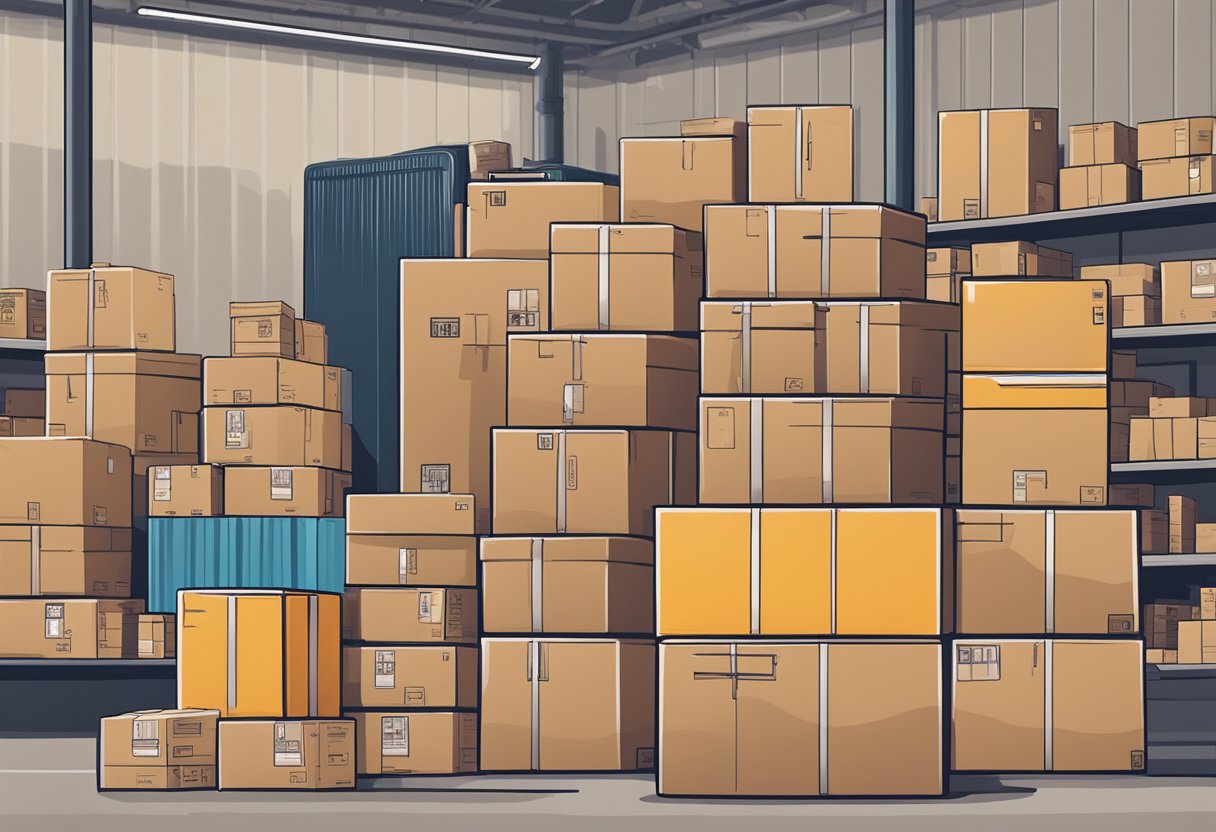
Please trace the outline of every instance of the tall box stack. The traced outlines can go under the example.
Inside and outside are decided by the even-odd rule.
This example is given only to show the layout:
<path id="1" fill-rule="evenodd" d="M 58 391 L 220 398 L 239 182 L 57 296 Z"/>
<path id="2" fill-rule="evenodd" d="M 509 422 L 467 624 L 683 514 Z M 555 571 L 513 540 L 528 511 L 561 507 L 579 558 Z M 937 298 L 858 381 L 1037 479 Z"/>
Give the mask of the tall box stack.
<path id="1" fill-rule="evenodd" d="M 1142 178 L 1142 195 L 1144 200 L 1214 193 L 1214 162 L 1213 132 L 1216 118 L 1207 116 L 1142 122 L 1137 126 L 1138 138 L 1137 155 Z"/>
<path id="2" fill-rule="evenodd" d="M 1117 122 L 1072 125 L 1068 129 L 1068 165 L 1059 171 L 1059 206 L 1061 210 L 1109 205 L 1141 201 L 1141 170 L 1137 164 L 1137 130 Z"/>
<path id="3" fill-rule="evenodd" d="M 342 707 L 344 716 L 355 720 L 358 752 L 356 770 L 359 775 L 463 774 L 477 772 L 478 647 L 477 544 L 474 496 L 452 494 L 381 494 L 349 496 L 347 508 L 347 586 L 343 607 Z"/>

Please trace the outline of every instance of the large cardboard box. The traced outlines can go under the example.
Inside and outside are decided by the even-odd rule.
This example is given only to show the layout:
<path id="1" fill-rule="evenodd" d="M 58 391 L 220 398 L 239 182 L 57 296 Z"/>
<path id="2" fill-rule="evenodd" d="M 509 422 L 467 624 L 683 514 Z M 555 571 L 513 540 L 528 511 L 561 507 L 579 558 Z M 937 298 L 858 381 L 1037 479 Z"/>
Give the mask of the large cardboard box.
<path id="1" fill-rule="evenodd" d="M 133 350 L 172 351 L 176 349 L 175 328 L 174 276 L 143 269 L 99 263 L 88 269 L 70 269 L 48 272 L 48 305 L 47 348 L 52 351 L 109 350 Z"/>
<path id="2" fill-rule="evenodd" d="M 1216 118 L 1208 116 L 1142 122 L 1137 125 L 1138 141 L 1138 156 L 1139 161 L 1212 154 L 1214 150 L 1213 139 L 1213 130 L 1216 125 Z"/>
<path id="3" fill-rule="evenodd" d="M 149 490 L 147 494 L 149 516 L 188 516 L 207 517 L 223 515 L 223 467 L 216 465 L 158 465 L 153 467 L 149 482 Z"/>
<path id="4" fill-rule="evenodd" d="M 396 587 L 392 588 L 348 587 L 343 597 L 342 634 L 344 639 L 380 643 L 476 643 L 478 636 L 478 614 L 477 591 L 472 589 Z"/>
<path id="5" fill-rule="evenodd" d="M 747 111 L 748 145 L 748 202 L 852 202 L 854 198 L 854 109 L 847 105 L 808 105 L 804 106 L 748 106 Z"/>
<path id="6" fill-rule="evenodd" d="M 0 437 L 37 437 L 46 435 L 45 420 L 41 418 L 35 418 L 0 416 Z"/>
<path id="7" fill-rule="evenodd" d="M 0 291 L 0 338 L 31 339 L 41 340 L 46 338 L 46 295 L 43 291 L 20 288 L 8 288 Z"/>
<path id="8" fill-rule="evenodd" d="M 1169 553 L 1174 554 L 1194 553 L 1196 549 L 1196 523 L 1197 505 L 1195 499 L 1179 494 L 1172 494 L 1167 497 L 1169 532 Z"/>
<path id="9" fill-rule="evenodd" d="M 358 739 L 357 774 L 362 775 L 435 775 L 476 773 L 478 756 L 477 717 L 476 713 L 430 712 L 401 712 L 366 711 L 347 714 L 355 719 Z"/>
<path id="10" fill-rule="evenodd" d="M 98 659 L 134 659 L 137 655 L 137 616 L 145 609 L 143 600 L 30 598 L 0 600 L 0 658 Z"/>
<path id="11" fill-rule="evenodd" d="M 935 636 L 953 631 L 953 512 L 937 508 L 850 509 L 811 508 L 783 509 L 660 508 L 657 512 L 656 549 L 657 634 L 661 636 L 811 636 Z"/>
<path id="12" fill-rule="evenodd" d="M 957 515 L 958 630 L 969 635 L 1012 633 L 1133 635 L 1139 632 L 1137 511 L 1131 510 L 1101 511 L 1072 511 L 1050 509 L 1019 511 L 993 510 L 960 510 Z"/>
<path id="13" fill-rule="evenodd" d="M 1161 263 L 1162 320 L 1164 324 L 1208 323 L 1216 320 L 1216 260 L 1192 260 L 1188 261 L 1169 261 Z"/>
<path id="14" fill-rule="evenodd" d="M 346 582 L 351 585 L 476 586 L 477 578 L 474 498 L 470 495 L 426 494 L 385 495 L 349 495 L 346 508 Z"/>
<path id="15" fill-rule="evenodd" d="M 1216 620 L 1198 620 L 1196 621 L 1179 621 L 1178 626 L 1178 639 L 1177 660 L 1179 664 L 1216 664 Z"/>
<path id="16" fill-rule="evenodd" d="M 939 503 L 943 502 L 944 413 L 942 400 L 907 398 L 752 398 L 702 398 L 699 440 L 699 503 L 713 504 Z"/>
<path id="17" fill-rule="evenodd" d="M 971 639 L 953 644 L 953 743 L 951 767 L 957 771 L 1144 771 L 1145 765 L 1143 644 L 1139 640 Z"/>
<path id="18" fill-rule="evenodd" d="M 1108 293 L 1104 282 L 1088 280 L 1003 280 L 993 281 L 969 280 L 964 282 L 964 297 L 962 307 L 962 347 L 964 372 L 999 373 L 1105 373 L 1108 368 L 1109 348 Z"/>
<path id="19" fill-rule="evenodd" d="M 695 434 L 662 430 L 540 429 L 494 429 L 492 437 L 494 464 L 493 501 L 493 533 L 499 535 L 589 534 L 649 536 L 653 531 L 653 508 L 657 505 L 689 505 L 695 501 Z"/>
<path id="20" fill-rule="evenodd" d="M 204 402 L 209 405 L 274 405 L 281 404 L 330 410 L 341 410 L 344 390 L 341 368 L 272 356 L 245 356 L 233 358 L 216 357 L 203 360 L 203 380 Z"/>
<path id="21" fill-rule="evenodd" d="M 173 659 L 176 655 L 176 617 L 172 614 L 140 614 L 137 620 L 137 653 L 139 659 Z"/>
<path id="22" fill-rule="evenodd" d="M 937 397 L 946 396 L 946 371 L 958 371 L 960 316 L 958 306 L 915 302 L 853 302 L 831 301 L 823 304 L 826 311 L 826 379 L 821 391 L 831 394 L 868 394 Z"/>
<path id="23" fill-rule="evenodd" d="M 627 223 L 668 223 L 697 233 L 703 230 L 703 208 L 709 204 L 743 202 L 746 191 L 746 143 L 736 136 L 683 136 L 667 138 L 621 138 L 620 143 L 620 220 Z M 556 221 L 569 221 L 578 217 L 555 217 Z"/>
<path id="24" fill-rule="evenodd" d="M 178 591 L 177 616 L 177 683 L 179 708 L 214 708 L 224 717 L 300 717 L 331 716 L 340 712 L 341 596 L 332 593 L 259 589 L 223 590 L 186 589 Z"/>
<path id="25" fill-rule="evenodd" d="M 348 708 L 476 708 L 478 692 L 478 660 L 476 647 L 378 645 L 373 647 L 346 646 L 343 650 L 343 707 Z"/>
<path id="26" fill-rule="evenodd" d="M 1104 375 L 1027 375 L 1021 376 L 965 376 L 963 386 L 962 480 L 963 502 L 976 505 L 1106 505 L 1109 468 L 1109 422 Z"/>
<path id="27" fill-rule="evenodd" d="M 449 492 L 474 495 L 480 508 L 477 530 L 488 531 L 490 500 L 490 428 L 506 423 L 507 334 L 548 331 L 549 281 L 547 263 L 540 260 L 474 260 L 448 259 L 402 261 L 401 491 L 409 492 Z"/>
<path id="28" fill-rule="evenodd" d="M 697 301 L 703 293 L 703 235 L 668 224 L 588 224 L 554 223 L 551 227 L 550 248 L 553 331 L 580 331 L 689 332 L 695 329 Z"/>
<path id="29" fill-rule="evenodd" d="M 611 427 L 653 427 L 680 430 L 695 430 L 698 377 L 697 340 L 663 335 L 594 334 L 533 334 L 508 336 L 507 424 L 514 427 L 540 426 Z"/>
<path id="30" fill-rule="evenodd" d="M 1138 160 L 1138 130 L 1118 122 L 1110 122 L 1070 125 L 1068 129 L 1068 166 L 1076 166 L 1114 164 L 1135 165 Z"/>
<path id="31" fill-rule="evenodd" d="M 946 790 L 943 738 L 944 709 L 941 643 L 917 641 L 893 642 L 725 641 L 666 641 L 659 646 L 659 712 L 660 750 L 657 789 L 662 796 L 894 797 L 942 795 Z"/>
<path id="32" fill-rule="evenodd" d="M 556 222 L 617 223 L 620 219 L 619 191 L 616 186 L 586 181 L 496 181 L 487 183 L 470 182 L 467 193 L 466 256 L 470 258 L 516 258 L 546 260 L 549 254 L 550 224 Z"/>
<path id="33" fill-rule="evenodd" d="M 654 548 L 648 539 L 620 537 L 495 537 L 481 540 L 483 632 L 503 634 L 542 633 L 653 634 Z"/>
<path id="34" fill-rule="evenodd" d="M 297 360 L 324 365 L 327 361 L 328 353 L 328 339 L 325 325 L 321 323 L 302 319 L 296 319 L 294 328 L 295 356 Z"/>
<path id="35" fill-rule="evenodd" d="M 465 494 L 446 494 L 368 494 L 352 495 L 348 498 L 347 515 L 347 534 L 412 534 L 435 535 L 475 535 L 474 495 Z"/>
<path id="36" fill-rule="evenodd" d="M 166 353 L 152 354 L 137 352 L 91 353 L 48 353 L 45 359 L 47 391 L 47 427 L 49 436 L 83 436 L 128 447 L 135 453 L 198 453 L 198 412 L 201 407 L 201 356 Z"/>
<path id="37" fill-rule="evenodd" d="M 1214 193 L 1213 161 L 1216 156 L 1205 155 L 1178 158 L 1149 160 L 1140 162 L 1142 199 L 1147 200 Z"/>
<path id="38" fill-rule="evenodd" d="M 481 710 L 480 743 L 481 767 L 483 771 L 628 771 L 654 768 L 655 736 L 655 643 L 647 640 L 589 638 L 545 639 L 486 638 L 481 641 Z"/>
<path id="39" fill-rule="evenodd" d="M 0 394 L 0 399 L 4 403 L 3 416 L 41 419 L 45 417 L 46 407 L 46 395 L 44 389 L 6 387 Z"/>
<path id="40" fill-rule="evenodd" d="M 356 772 L 356 730 L 354 721 L 349 719 L 263 720 L 241 720 L 221 719 L 218 731 L 218 782 L 220 790 L 329 790 L 354 788 Z"/>
<path id="41" fill-rule="evenodd" d="M 705 210 L 706 293 L 708 297 L 752 299 L 771 298 L 798 299 L 826 297 L 924 298 L 925 292 L 925 243 L 926 223 L 923 216 L 880 205 L 731 205 L 708 205 Z"/>
<path id="42" fill-rule="evenodd" d="M 227 516 L 264 516 L 343 517 L 346 491 L 352 486 L 351 474 L 322 468 L 294 466 L 282 467 L 250 466 L 229 466 L 225 478 L 223 514 Z"/>
<path id="43" fill-rule="evenodd" d="M 130 596 L 132 550 L 130 529 L 71 526 L 8 525 L 0 527 L 0 596 L 82 596 L 126 598 Z"/>
<path id="44" fill-rule="evenodd" d="M 9 473 L 0 477 L 0 524 L 33 524 L 131 527 L 131 505 L 132 460 L 129 448 L 86 439 L 25 437 L 0 439 L 0 471 Z M 16 471 L 22 472 L 21 476 L 11 476 Z"/>
<path id="45" fill-rule="evenodd" d="M 231 338 L 231 352 L 233 356 L 273 356 L 291 359 L 296 358 L 295 330 L 295 311 L 291 306 L 281 301 L 255 301 L 251 302 L 230 302 L 229 307 Z"/>
<path id="46" fill-rule="evenodd" d="M 315 466 L 339 470 L 342 465 L 342 416 L 340 412 L 284 405 L 247 407 L 233 406 L 203 407 L 203 462 L 231 465 Z"/>
<path id="47" fill-rule="evenodd" d="M 1060 182 L 1059 206 L 1061 210 L 1127 203 L 1141 201 L 1142 177 L 1140 169 L 1132 164 L 1114 163 L 1061 168 L 1059 174 Z"/>
<path id="48" fill-rule="evenodd" d="M 1178 649 L 1179 622 L 1192 620 L 1195 616 L 1190 603 L 1158 602 L 1144 606 L 1144 634 L 1146 647 L 1165 649 Z"/>
<path id="49" fill-rule="evenodd" d="M 1080 270 L 1080 278 L 1084 280 L 1107 280 L 1109 284 L 1109 291 L 1112 298 L 1123 296 L 1150 296 L 1159 297 L 1161 293 L 1159 269 L 1155 266 L 1147 263 L 1136 263 L 1083 266 Z"/>
<path id="50" fill-rule="evenodd" d="M 826 327 L 827 308 L 812 301 L 707 301 L 701 303 L 700 331 L 701 363 L 701 392 L 705 394 L 754 394 L 813 393 L 822 391 L 827 376 Z"/>
<path id="51" fill-rule="evenodd" d="M 925 296 L 927 300 L 952 303 L 959 303 L 961 299 L 961 282 L 963 278 L 970 277 L 972 268 L 970 248 L 931 248 L 926 250 L 926 292 Z"/>
<path id="52" fill-rule="evenodd" d="M 1049 277 L 1073 277 L 1072 257 L 1070 253 L 1035 245 L 1025 241 L 1009 241 L 1005 242 L 976 243 L 971 246 L 972 273 L 974 277 L 1001 277 L 1024 276 Z"/>
<path id="53" fill-rule="evenodd" d="M 1039 213 L 1056 210 L 1058 151 L 1057 110 L 1036 108 L 950 111 L 938 113 L 938 179 L 939 219 L 943 222 Z"/>
<path id="54" fill-rule="evenodd" d="M 145 710 L 102 718 L 98 743 L 98 790 L 143 789 L 164 790 L 216 788 L 215 769 L 217 758 L 217 711 L 200 709 L 181 710 Z"/>

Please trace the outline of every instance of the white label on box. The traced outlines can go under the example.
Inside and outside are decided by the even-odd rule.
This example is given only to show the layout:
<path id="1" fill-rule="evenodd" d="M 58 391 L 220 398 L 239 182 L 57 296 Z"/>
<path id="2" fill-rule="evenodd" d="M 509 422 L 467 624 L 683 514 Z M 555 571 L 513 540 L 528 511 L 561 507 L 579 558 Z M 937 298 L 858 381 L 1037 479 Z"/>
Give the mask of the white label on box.
<path id="1" fill-rule="evenodd" d="M 45 604 L 45 638 L 52 639 L 56 639 L 63 638 L 65 630 L 64 623 L 65 609 L 63 604 Z"/>
<path id="2" fill-rule="evenodd" d="M 433 619 L 434 611 L 432 593 L 428 592 L 420 592 L 418 596 L 418 621 L 421 623 L 435 623 Z"/>
<path id="3" fill-rule="evenodd" d="M 227 410 L 225 418 L 226 427 L 225 438 L 225 448 L 236 449 L 249 449 L 249 438 L 246 423 L 246 414 L 244 410 Z"/>
<path id="4" fill-rule="evenodd" d="M 378 689 L 385 688 L 391 689 L 395 687 L 395 651 L 387 650 L 376 650 L 375 655 L 374 687 Z"/>
<path id="5" fill-rule="evenodd" d="M 405 585 L 408 581 L 408 576 L 417 574 L 418 568 L 418 559 L 417 550 L 412 548 L 399 548 L 399 583 Z"/>
<path id="6" fill-rule="evenodd" d="M 153 501 L 158 501 L 162 502 L 171 500 L 171 491 L 172 487 L 170 473 L 170 468 L 167 466 L 156 466 L 154 470 L 153 491 Z"/>
<path id="7" fill-rule="evenodd" d="M 293 472 L 291 468 L 283 468 L 271 467 L 270 472 L 270 500 L 276 500 L 291 501 L 293 496 Z"/>
<path id="8" fill-rule="evenodd" d="M 132 738 L 131 755 L 137 757 L 160 757 L 159 732 L 159 724 L 157 720 L 137 720 L 132 721 Z"/>
<path id="9" fill-rule="evenodd" d="M 409 756 L 409 718 L 405 716 L 393 716 L 391 717 L 382 717 L 381 740 L 382 756 Z"/>
<path id="10" fill-rule="evenodd" d="M 303 731 L 302 725 L 277 722 L 274 725 L 274 767 L 297 767 L 303 765 L 302 735 Z"/>

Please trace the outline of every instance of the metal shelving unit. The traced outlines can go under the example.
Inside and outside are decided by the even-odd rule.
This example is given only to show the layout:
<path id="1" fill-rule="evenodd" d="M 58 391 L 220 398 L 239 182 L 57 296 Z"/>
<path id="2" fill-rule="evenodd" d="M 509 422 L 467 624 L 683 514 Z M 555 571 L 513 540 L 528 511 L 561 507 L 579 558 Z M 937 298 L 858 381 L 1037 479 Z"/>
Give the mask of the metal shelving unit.
<path id="1" fill-rule="evenodd" d="M 1141 566 L 1146 568 L 1159 567 L 1178 567 L 1187 568 L 1216 566 L 1216 553 L 1195 553 L 1191 554 L 1165 554 L 1141 555 Z"/>
<path id="2" fill-rule="evenodd" d="M 0 338 L 0 351 L 19 351 L 31 353 L 44 353 L 46 350 L 46 343 L 44 340 Z"/>

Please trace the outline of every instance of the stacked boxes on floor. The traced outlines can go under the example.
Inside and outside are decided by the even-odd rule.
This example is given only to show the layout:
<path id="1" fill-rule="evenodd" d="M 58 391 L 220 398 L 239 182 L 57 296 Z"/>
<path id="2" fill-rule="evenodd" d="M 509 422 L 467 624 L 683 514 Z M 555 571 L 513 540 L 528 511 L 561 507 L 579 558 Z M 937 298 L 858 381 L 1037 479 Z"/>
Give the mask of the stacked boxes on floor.
<path id="1" fill-rule="evenodd" d="M 1059 171 L 1060 196 L 1058 205 L 1061 210 L 1109 205 L 1141 201 L 1141 171 L 1138 165 L 1137 130 L 1117 122 L 1104 122 L 1068 126 L 1068 165 Z"/>
<path id="2" fill-rule="evenodd" d="M 1142 192 L 1144 200 L 1213 193 L 1215 189 L 1213 165 L 1213 131 L 1216 126 L 1216 117 L 1206 116 L 1142 122 L 1138 125 L 1137 157 L 1142 175 Z"/>

